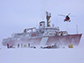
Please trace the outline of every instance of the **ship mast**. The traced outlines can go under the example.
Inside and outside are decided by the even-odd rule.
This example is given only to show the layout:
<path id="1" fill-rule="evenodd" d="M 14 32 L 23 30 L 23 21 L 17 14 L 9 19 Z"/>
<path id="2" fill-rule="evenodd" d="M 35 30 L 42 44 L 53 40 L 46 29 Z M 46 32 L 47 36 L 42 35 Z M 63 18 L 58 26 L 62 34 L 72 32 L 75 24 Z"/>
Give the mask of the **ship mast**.
<path id="1" fill-rule="evenodd" d="M 50 24 L 49 18 L 50 20 L 51 14 L 52 13 L 48 13 L 46 10 L 46 15 L 47 23 L 47 27 L 50 27 L 49 22 Z"/>

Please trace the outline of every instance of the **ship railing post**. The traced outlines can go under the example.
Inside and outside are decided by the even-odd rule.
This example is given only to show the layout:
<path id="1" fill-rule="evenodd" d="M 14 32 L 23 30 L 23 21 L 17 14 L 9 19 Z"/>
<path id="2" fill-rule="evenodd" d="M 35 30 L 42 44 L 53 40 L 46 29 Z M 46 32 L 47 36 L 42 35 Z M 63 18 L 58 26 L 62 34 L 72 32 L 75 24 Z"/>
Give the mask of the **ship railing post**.
<path id="1" fill-rule="evenodd" d="M 76 30 L 78 35 L 78 25 L 76 25 Z"/>

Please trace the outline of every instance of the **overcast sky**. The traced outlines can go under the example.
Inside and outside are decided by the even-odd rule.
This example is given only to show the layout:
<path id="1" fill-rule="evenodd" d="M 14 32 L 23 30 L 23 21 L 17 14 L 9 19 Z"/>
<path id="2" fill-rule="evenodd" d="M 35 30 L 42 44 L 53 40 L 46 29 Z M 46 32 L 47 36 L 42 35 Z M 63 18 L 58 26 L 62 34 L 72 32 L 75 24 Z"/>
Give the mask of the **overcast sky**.
<path id="1" fill-rule="evenodd" d="M 84 0 L 0 0 L 0 43 L 2 40 L 3 39 L 11 36 L 12 33 L 19 33 L 24 32 L 22 31 L 26 28 L 38 27 L 37 28 L 39 27 L 39 23 L 41 20 L 45 20 L 46 22 L 45 15 L 46 17 L 46 13 L 45 12 L 47 11 L 51 13 L 51 17 L 50 22 L 51 20 L 51 27 L 53 23 L 55 26 L 59 26 L 60 30 L 66 30 L 70 33 L 76 33 L 76 25 L 78 25 L 79 34 L 80 33 L 84 33 L 84 28 L 83 30 L 84 24 Z M 68 15 L 66 14 L 71 13 L 70 17 L 71 16 L 75 16 L 76 17 L 71 17 L 71 22 L 69 23 L 63 21 L 64 19 L 64 17 L 62 16 L 58 16 L 58 14 Z"/>

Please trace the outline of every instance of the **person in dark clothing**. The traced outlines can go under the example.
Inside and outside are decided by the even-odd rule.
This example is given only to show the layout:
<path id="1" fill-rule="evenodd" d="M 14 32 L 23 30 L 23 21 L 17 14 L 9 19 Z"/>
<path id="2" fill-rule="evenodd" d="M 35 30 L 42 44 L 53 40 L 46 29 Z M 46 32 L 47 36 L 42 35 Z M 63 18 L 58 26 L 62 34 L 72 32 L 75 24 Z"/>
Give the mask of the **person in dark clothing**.
<path id="1" fill-rule="evenodd" d="M 28 43 L 28 47 L 30 47 L 30 43 Z"/>
<path id="2" fill-rule="evenodd" d="M 19 49 L 19 45 L 18 43 L 18 47 Z"/>
<path id="3" fill-rule="evenodd" d="M 7 48 L 9 48 L 9 44 L 7 44 Z"/>

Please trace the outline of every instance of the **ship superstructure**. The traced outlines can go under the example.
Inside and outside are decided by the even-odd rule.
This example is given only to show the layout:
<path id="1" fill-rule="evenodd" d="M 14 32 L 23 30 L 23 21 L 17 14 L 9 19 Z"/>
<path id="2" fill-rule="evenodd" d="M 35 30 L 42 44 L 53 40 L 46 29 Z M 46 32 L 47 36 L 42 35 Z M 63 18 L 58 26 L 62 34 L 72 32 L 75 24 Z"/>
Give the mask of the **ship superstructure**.
<path id="1" fill-rule="evenodd" d="M 24 29 L 23 33 L 16 33 L 12 34 L 12 37 L 5 39 L 3 39 L 2 44 L 5 46 L 7 46 L 8 43 L 10 46 L 16 46 L 18 44 L 22 44 L 20 45 L 24 44 L 37 45 L 55 45 L 53 44 L 60 45 L 70 45 L 68 44 L 78 45 L 80 41 L 81 37 L 82 34 L 68 34 L 68 32 L 66 31 L 60 31 L 59 27 L 56 27 L 52 26 L 52 27 L 49 25 L 50 21 L 49 20 L 51 16 L 51 14 L 47 12 L 46 12 L 47 26 L 46 28 L 45 25 L 45 21 L 41 21 L 39 24 L 39 29 L 34 28 L 36 27 L 25 29 Z M 30 30 L 31 30 L 31 32 L 27 32 Z M 32 30 L 35 29 L 34 31 Z"/>

